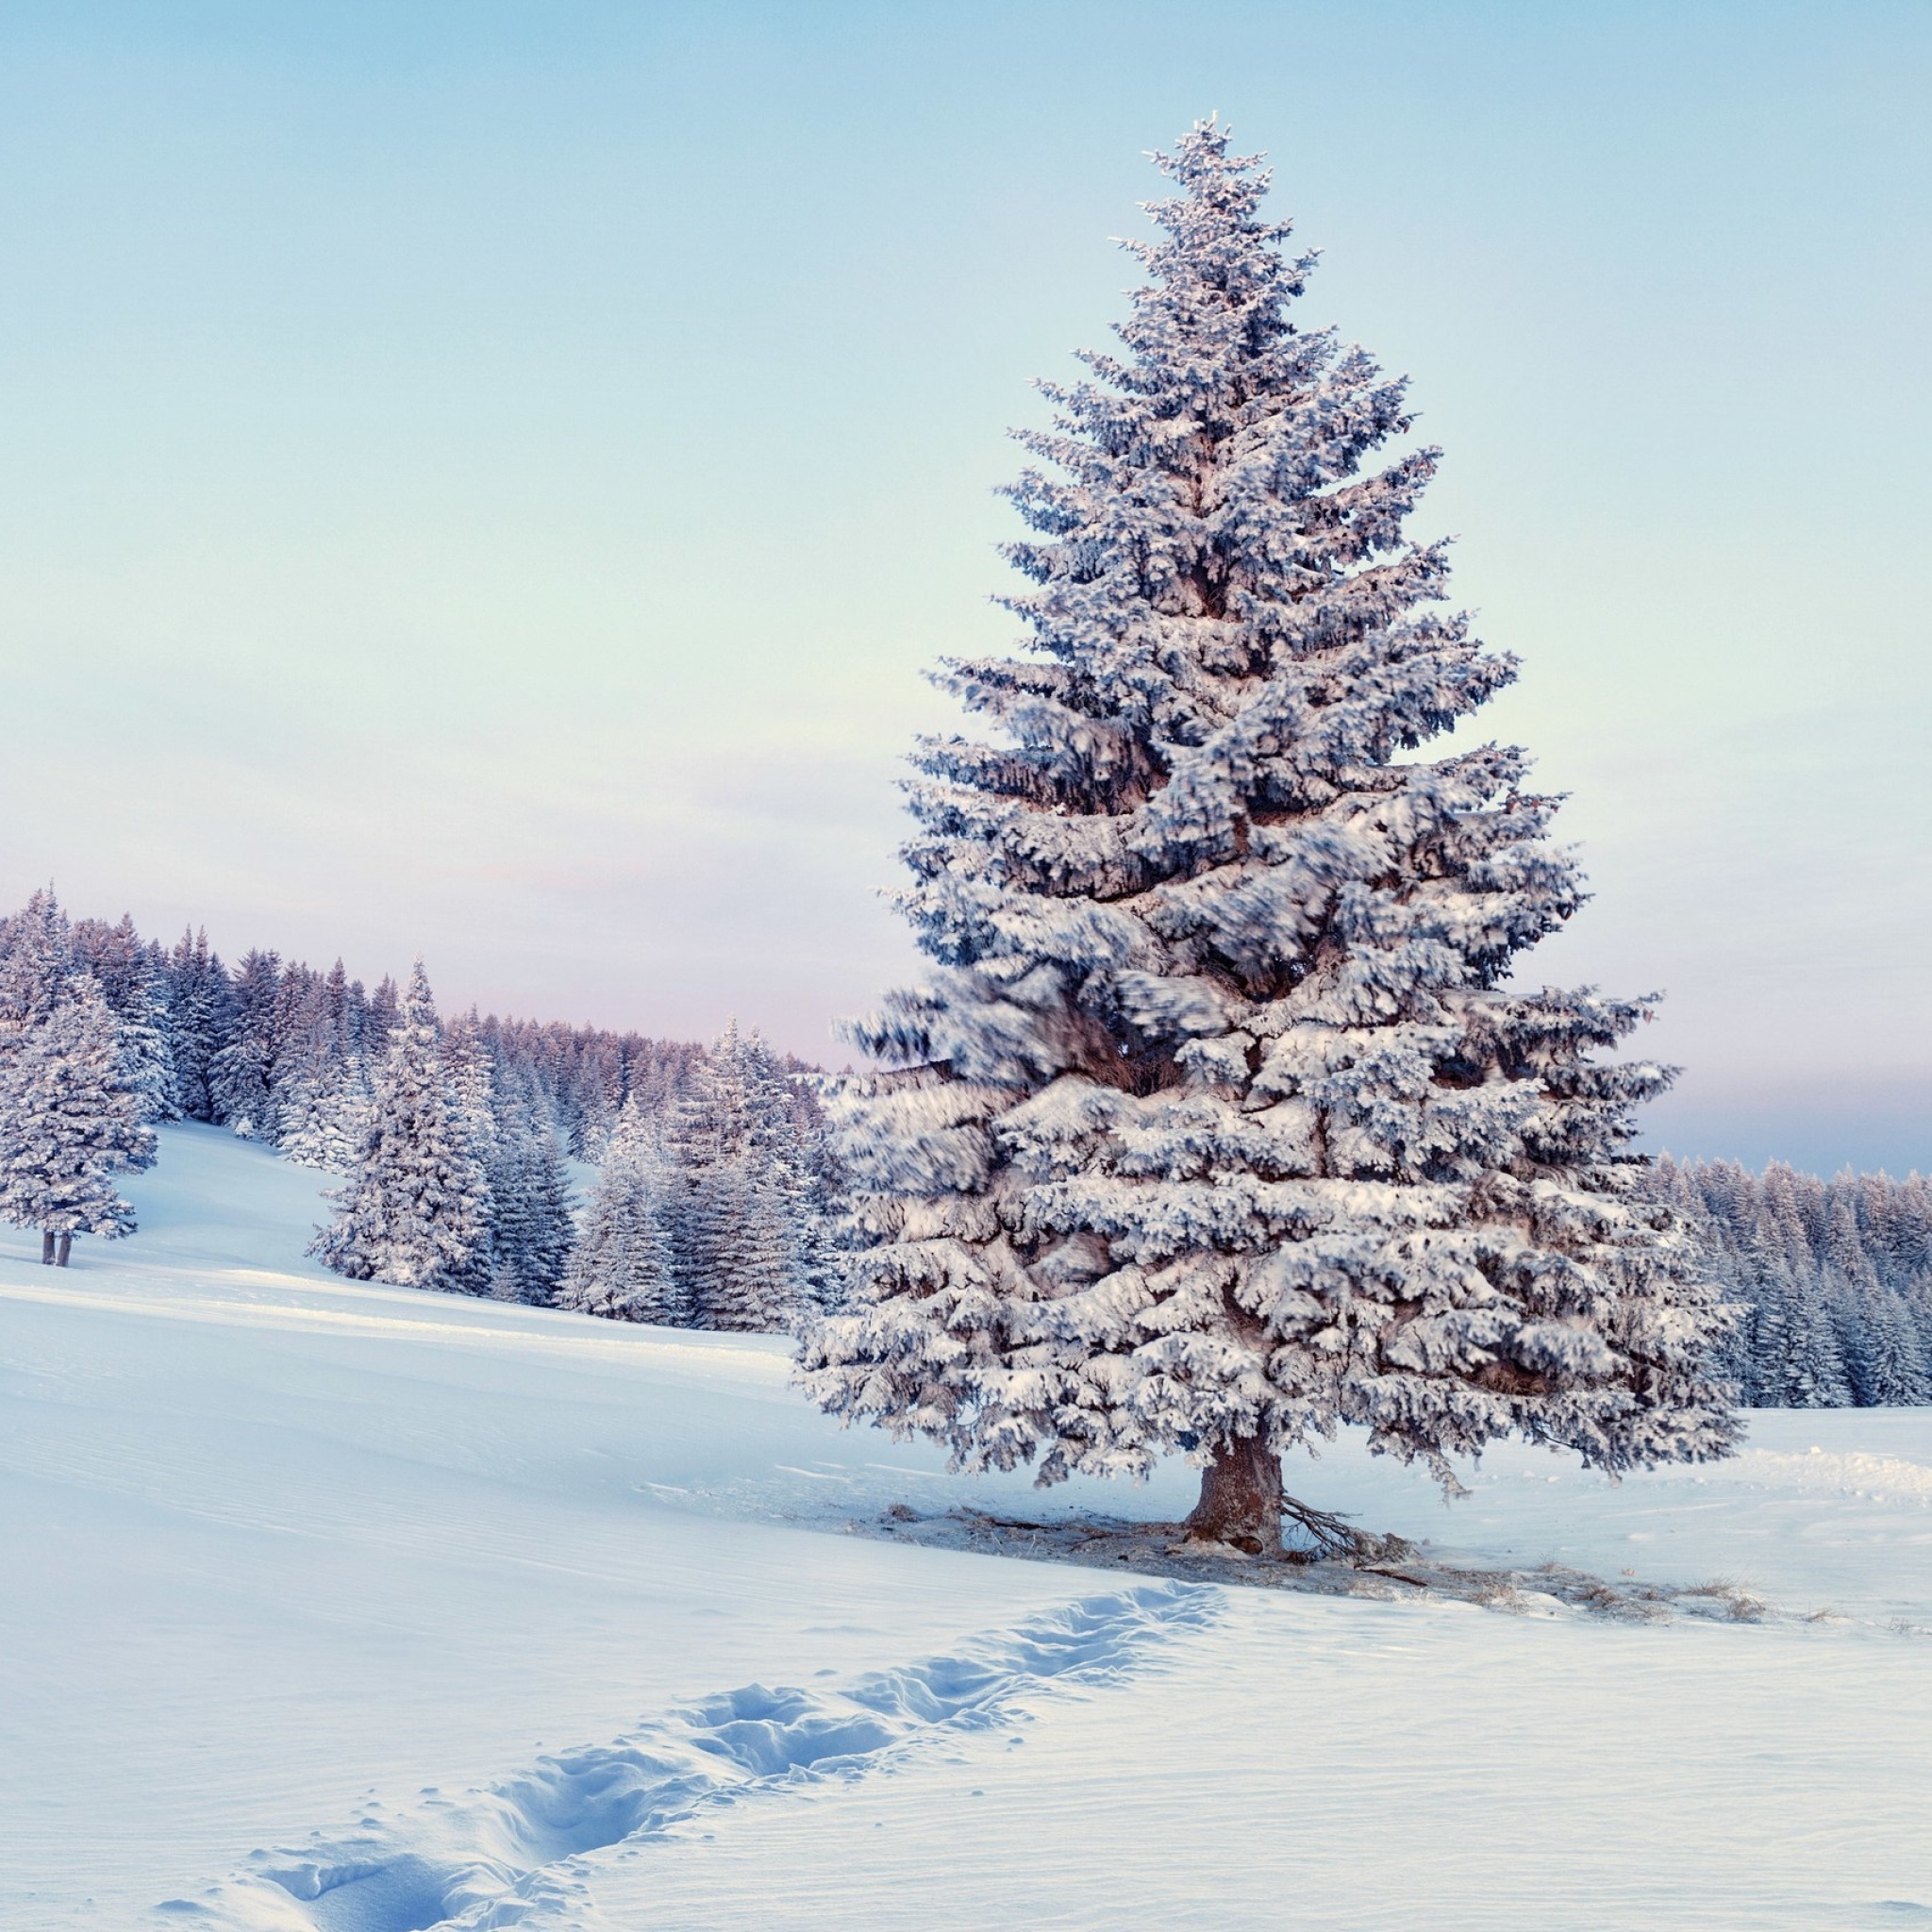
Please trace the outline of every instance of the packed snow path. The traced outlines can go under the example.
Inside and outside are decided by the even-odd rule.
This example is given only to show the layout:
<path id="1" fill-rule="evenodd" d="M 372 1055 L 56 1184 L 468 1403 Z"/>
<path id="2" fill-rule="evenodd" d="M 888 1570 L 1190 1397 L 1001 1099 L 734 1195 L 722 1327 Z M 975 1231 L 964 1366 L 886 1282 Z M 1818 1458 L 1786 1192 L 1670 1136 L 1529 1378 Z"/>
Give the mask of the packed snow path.
<path id="1" fill-rule="evenodd" d="M 1077 1603 L 947 1656 L 866 1675 L 843 1691 L 744 1687 L 706 1700 L 611 1743 L 544 1757 L 525 1773 L 462 1801 L 440 1797 L 395 1823 L 366 1815 L 358 1833 L 254 1857 L 254 1873 L 205 1904 L 181 1899 L 163 1907 L 242 1928 L 306 1924 L 326 1932 L 416 1932 L 426 1926 L 479 1927 L 525 1922 L 537 1911 L 590 1901 L 584 1855 L 661 1837 L 699 1813 L 827 1777 L 855 1779 L 944 1736 L 1009 1724 L 1056 1687 L 1115 1684 L 1130 1674 L 1150 1642 L 1209 1622 L 1221 1592 L 1170 1583 Z"/>
<path id="2" fill-rule="evenodd" d="M 333 1281 L 298 1259 L 323 1180 L 203 1128 L 166 1132 L 160 1168 L 132 1183 L 144 1232 L 118 1249 L 85 1241 L 66 1273 L 40 1268 L 25 1236 L 0 1240 L 0 1927 L 228 1925 L 368 1932 L 440 1923 L 566 1926 L 1841 1926 L 1932 1924 L 1932 1419 L 1924 1410 L 1762 1416 L 1737 1464 L 1605 1486 L 1548 1455 L 1495 1455 L 1451 1513 L 1421 1480 L 1341 1448 L 1292 1473 L 1302 1494 L 1475 1557 L 1742 1584 L 1780 1614 L 1767 1624 L 1618 1627 L 1538 1604 L 1517 1617 L 1444 1603 L 1362 1603 L 1118 1581 L 1086 1571 L 827 1534 L 891 1505 L 1178 1514 L 1190 1484 L 1178 1470 L 1141 1491 L 961 1480 L 929 1452 L 833 1428 L 792 1394 L 777 1344 L 662 1332 Z M 964 1702 L 913 1697 L 943 1657 L 969 1659 Z M 717 1780 L 693 1794 L 653 1785 L 655 1759 Z M 1046 1669 L 1041 1632 L 1074 1662 Z"/>

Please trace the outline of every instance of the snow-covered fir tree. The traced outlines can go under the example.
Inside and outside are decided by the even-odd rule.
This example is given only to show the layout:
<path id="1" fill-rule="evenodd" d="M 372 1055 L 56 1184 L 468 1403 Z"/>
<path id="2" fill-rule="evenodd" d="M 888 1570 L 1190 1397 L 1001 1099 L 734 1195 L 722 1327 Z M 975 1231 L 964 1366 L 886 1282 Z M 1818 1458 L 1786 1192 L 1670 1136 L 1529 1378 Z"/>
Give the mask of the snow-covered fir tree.
<path id="1" fill-rule="evenodd" d="M 575 1235 L 574 1201 L 562 1153 L 552 1127 L 537 1107 L 528 1102 L 506 1106 L 497 1117 L 488 1166 L 491 1270 L 491 1291 L 496 1298 L 543 1305 L 553 1302 L 563 1282 Z"/>
<path id="2" fill-rule="evenodd" d="M 1868 1267 L 1848 1284 L 1840 1303 L 1840 1350 L 1846 1361 L 1854 1401 L 1860 1407 L 1914 1407 L 1932 1401 L 1932 1376 L 1928 1376 L 1926 1351 L 1909 1306 L 1903 1297 L 1884 1288 Z"/>
<path id="3" fill-rule="evenodd" d="M 135 1231 L 135 1212 L 115 1188 L 116 1177 L 152 1165 L 156 1141 L 127 1079 L 114 1014 L 91 974 L 58 975 L 48 1003 L 33 1002 L 24 1020 L 7 1022 L 8 1040 L 0 1055 L 0 1218 L 42 1233 L 42 1260 L 65 1267 L 77 1233 L 114 1239 Z"/>
<path id="4" fill-rule="evenodd" d="M 227 1043 L 236 1015 L 233 988 L 219 955 L 211 952 L 204 930 L 185 932 L 169 958 L 167 975 L 170 1038 L 181 1114 L 190 1119 L 212 1122 L 221 1118 L 213 1086 L 213 1068 L 222 1050 Z"/>
<path id="5" fill-rule="evenodd" d="M 442 1028 L 441 1045 L 446 1088 L 455 1122 L 477 1162 L 487 1168 L 492 1156 L 498 1130 L 498 1089 L 500 1077 L 491 1050 L 474 1011 L 452 1018 Z"/>
<path id="6" fill-rule="evenodd" d="M 609 1135 L 598 1182 L 589 1202 L 558 1300 L 560 1306 L 612 1318 L 661 1325 L 689 1326 L 691 1311 L 682 1295 L 667 1220 L 669 1181 L 662 1149 L 653 1121 L 634 1096 L 627 1098 Z"/>
<path id="7" fill-rule="evenodd" d="M 279 1125 L 275 1094 L 279 1074 L 282 975 L 280 959 L 275 952 L 252 949 L 243 958 L 232 983 L 233 1013 L 225 1042 L 210 1060 L 208 1080 L 213 1118 L 226 1123 L 240 1136 L 276 1144 Z"/>
<path id="8" fill-rule="evenodd" d="M 301 1006 L 286 1010 L 279 1023 L 281 1044 L 275 1099 L 278 1149 L 292 1162 L 347 1174 L 354 1164 L 369 1122 L 371 1091 L 361 1042 L 364 1031 L 358 1008 L 359 985 L 350 983 L 339 958 L 325 976 L 292 968 L 290 980 L 304 973 L 308 982 Z"/>
<path id="9" fill-rule="evenodd" d="M 71 924 L 51 887 L 34 892 L 21 911 L 0 920 L 0 1041 L 20 1040 L 25 1030 L 52 1011 L 75 969 Z"/>
<path id="10" fill-rule="evenodd" d="M 341 958 L 320 978 L 308 1008 L 299 1068 L 278 1102 L 282 1112 L 282 1148 L 290 1158 L 337 1173 L 349 1173 L 366 1134 L 373 1098 L 369 1071 L 367 1003 L 359 981 L 349 980 Z"/>
<path id="11" fill-rule="evenodd" d="M 806 1301 L 806 1194 L 788 1084 L 773 1052 L 756 1032 L 741 1036 L 734 1021 L 693 1070 L 666 1126 L 670 1186 L 667 1224 L 675 1258 L 680 1301 L 694 1327 L 775 1333 L 794 1324 Z"/>
<path id="12" fill-rule="evenodd" d="M 473 1291 L 480 1285 L 489 1254 L 482 1174 L 455 1120 L 446 1087 L 433 998 L 420 959 L 396 1005 L 388 1055 L 376 1079 L 367 1132 L 346 1186 L 336 1191 L 337 1210 L 333 1224 L 319 1232 L 310 1250 L 329 1267 L 345 1275 L 411 1286 Z"/>
<path id="13" fill-rule="evenodd" d="M 177 1082 L 173 1058 L 163 969 L 149 960 L 143 977 L 125 1007 L 114 1007 L 126 1086 L 135 1094 L 142 1121 L 155 1124 L 181 1119 Z"/>
<path id="14" fill-rule="evenodd" d="M 941 682 L 998 736 L 923 745 L 905 908 L 934 971 L 856 1033 L 887 1068 L 842 1097 L 839 1151 L 857 1194 L 856 1309 L 819 1324 L 802 1356 L 809 1386 L 829 1410 L 946 1441 L 962 1465 L 1139 1475 L 1176 1450 L 1204 1467 L 1194 1534 L 1256 1548 L 1279 1546 L 1283 1453 L 1348 1423 L 1453 1483 L 1450 1462 L 1509 1432 L 1573 1448 L 1605 1471 L 1726 1454 L 1736 1424 L 1706 1360 L 1726 1320 L 1685 1228 L 1630 1152 L 1633 1108 L 1667 1084 L 1659 1067 L 1602 1060 L 1645 1017 L 1647 1002 L 1508 984 L 1511 962 L 1574 912 L 1584 890 L 1519 751 L 1488 744 L 1428 760 L 1410 756 L 1507 684 L 1515 669 L 1444 610 L 1446 552 L 1403 534 L 1437 452 L 1375 456 L 1410 427 L 1403 385 L 1327 330 L 1302 331 L 1287 313 L 1314 266 L 1258 208 L 1267 177 L 1208 122 L 1158 160 L 1178 192 L 1158 204 L 1120 356 L 1088 356 L 1089 380 L 1047 388 L 1058 425 L 1022 439 L 1042 461 L 1011 492 L 1034 537 L 1008 551 L 1031 588 L 1009 602 L 1030 629 L 1030 658 L 950 663 Z"/>
<path id="15" fill-rule="evenodd" d="M 392 978 L 386 974 L 366 1000 L 363 1024 L 365 1046 L 373 1058 L 378 1058 L 391 1036 L 397 1020 L 400 995 Z"/>
<path id="16" fill-rule="evenodd" d="M 91 919 L 76 921 L 72 934 L 75 964 L 93 976 L 115 1017 L 126 1083 L 136 1095 L 143 1122 L 165 1123 L 181 1117 L 171 1044 L 164 955 L 142 942 L 130 916 L 125 914 L 116 925 Z"/>

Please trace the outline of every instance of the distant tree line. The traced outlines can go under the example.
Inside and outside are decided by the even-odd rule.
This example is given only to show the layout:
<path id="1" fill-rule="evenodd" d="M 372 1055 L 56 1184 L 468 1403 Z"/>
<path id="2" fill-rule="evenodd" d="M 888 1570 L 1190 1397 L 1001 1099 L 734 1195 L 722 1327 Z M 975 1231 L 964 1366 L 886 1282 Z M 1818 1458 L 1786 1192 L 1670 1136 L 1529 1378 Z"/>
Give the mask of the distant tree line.
<path id="1" fill-rule="evenodd" d="M 386 976 L 370 991 L 337 961 L 325 971 L 253 949 L 231 971 L 194 930 L 170 947 L 142 938 L 131 921 L 70 920 L 49 889 L 0 922 L 0 1219 L 42 1232 L 44 1259 L 58 1264 L 79 1233 L 113 1239 L 135 1225 L 115 1178 L 153 1163 L 156 1124 L 187 1118 L 219 1124 L 345 1179 L 317 1254 L 349 1276 L 572 1307 L 614 1319 L 723 1329 L 782 1329 L 839 1299 L 839 1195 L 810 1070 L 733 1025 L 711 1046 L 471 1012 L 441 1021 L 421 965 L 402 990 Z M 1932 1403 L 1932 1177 L 1842 1174 L 1826 1182 L 1774 1161 L 1759 1175 L 1734 1162 L 1663 1158 L 1657 1184 L 1704 1228 L 1708 1265 L 1738 1314 L 1720 1364 L 1751 1407 L 1823 1407 Z M 601 1168 L 584 1202 L 574 1199 L 568 1158 Z"/>
<path id="2" fill-rule="evenodd" d="M 672 1325 L 768 1332 L 791 1327 L 832 1293 L 837 1275 L 827 1241 L 832 1191 L 812 1091 L 758 1039 L 731 1027 L 710 1050 L 693 1050 L 675 1082 L 637 1083 L 602 1133 L 603 1165 L 579 1230 L 558 1128 L 523 1058 L 475 1016 L 441 1024 L 420 960 L 399 997 L 388 1050 L 375 1075 L 355 1161 L 311 1252 L 347 1276 L 571 1307 L 608 1317 Z"/>
<path id="3" fill-rule="evenodd" d="M 347 1172 L 400 1009 L 398 989 L 386 974 L 370 992 L 337 961 L 325 971 L 252 948 L 231 971 L 208 945 L 205 931 L 186 931 L 171 949 L 141 939 L 128 916 L 114 926 L 85 919 L 70 927 L 73 956 L 96 980 L 122 1023 L 143 1035 L 138 1084 L 149 1120 L 191 1119 L 226 1125 L 305 1164 Z M 477 1013 L 453 1023 L 473 1037 L 518 1104 L 534 1110 L 575 1158 L 599 1160 L 623 1105 L 635 1092 L 653 1111 L 666 1106 L 704 1050 L 697 1044 Z"/>
<path id="4" fill-rule="evenodd" d="M 152 1162 L 155 1124 L 184 1119 L 212 1123 L 345 1179 L 314 1252 L 352 1277 L 568 1307 L 622 1319 L 722 1328 L 784 1328 L 833 1293 L 832 1185 L 810 1071 L 733 1026 L 713 1047 L 472 1012 L 440 1021 L 422 965 L 401 990 L 387 976 L 370 992 L 337 962 L 325 972 L 253 949 L 231 971 L 194 930 L 171 948 L 142 939 L 131 922 L 69 921 L 50 889 L 0 924 L 0 1215 L 45 1231 L 50 1259 L 63 1258 L 74 1233 L 125 1234 L 134 1221 L 111 1178 Z M 602 1165 L 579 1231 L 567 1158 Z"/>
<path id="5" fill-rule="evenodd" d="M 1748 1406 L 1776 1407 L 1917 1405 L 1932 1399 L 1932 1179 L 1916 1173 L 1902 1180 L 1844 1171 L 1827 1182 L 1774 1160 L 1759 1175 L 1732 1161 L 1674 1161 L 1658 1162 L 1659 1184 L 1705 1228 L 1708 1266 L 1721 1282 L 1739 1317 L 1721 1362 Z"/>

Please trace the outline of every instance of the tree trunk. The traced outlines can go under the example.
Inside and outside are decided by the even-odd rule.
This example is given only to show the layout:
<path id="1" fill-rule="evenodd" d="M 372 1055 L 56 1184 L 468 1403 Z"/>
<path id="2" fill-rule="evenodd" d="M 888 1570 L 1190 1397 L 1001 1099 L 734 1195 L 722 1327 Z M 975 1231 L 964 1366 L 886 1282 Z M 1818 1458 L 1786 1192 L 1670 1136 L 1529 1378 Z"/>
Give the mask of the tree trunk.
<path id="1" fill-rule="evenodd" d="M 43 1230 L 42 1240 L 42 1265 L 55 1265 L 56 1235 L 52 1229 Z"/>
<path id="2" fill-rule="evenodd" d="M 1225 1543 L 1254 1555 L 1279 1555 L 1282 1549 L 1281 1524 L 1284 1497 L 1280 1457 L 1267 1449 L 1259 1437 L 1242 1437 L 1218 1444 L 1212 1461 L 1203 1472 L 1200 1498 L 1185 1525 L 1192 1539 Z"/>
<path id="3" fill-rule="evenodd" d="M 56 1265 L 64 1268 L 68 1266 L 73 1238 L 72 1231 L 63 1231 L 59 1234 Z"/>

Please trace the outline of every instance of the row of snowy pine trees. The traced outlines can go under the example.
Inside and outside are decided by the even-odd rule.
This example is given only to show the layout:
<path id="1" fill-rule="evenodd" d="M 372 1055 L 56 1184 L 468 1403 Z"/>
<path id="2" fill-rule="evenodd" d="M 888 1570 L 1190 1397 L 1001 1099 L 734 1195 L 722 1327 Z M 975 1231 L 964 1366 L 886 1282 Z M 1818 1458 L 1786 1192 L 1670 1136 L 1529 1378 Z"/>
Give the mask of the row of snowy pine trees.
<path id="1" fill-rule="evenodd" d="M 1734 1161 L 1660 1162 L 1658 1178 L 1674 1202 L 1707 1229 L 1707 1264 L 1740 1314 L 1718 1362 L 1750 1407 L 1794 1407 L 1907 1406 L 1932 1402 L 1932 1177 L 1841 1173 L 1828 1183 L 1774 1161 L 1758 1176 Z"/>
<path id="2" fill-rule="evenodd" d="M 711 1048 L 466 1014 L 440 1022 L 422 970 L 402 992 L 385 978 L 371 995 L 337 964 L 325 974 L 253 951 L 231 974 L 199 934 L 168 950 L 142 941 L 131 922 L 69 921 L 50 890 L 0 924 L 0 1219 L 42 1231 L 52 1259 L 78 1234 L 119 1235 L 133 1225 L 113 1178 L 153 1161 L 152 1122 L 212 1119 L 347 1179 L 341 1211 L 317 1251 L 351 1275 L 579 1308 L 616 1319 L 726 1329 L 775 1330 L 838 1299 L 834 1191 L 813 1089 L 757 1037 L 730 1029 Z M 1736 1162 L 1661 1161 L 1660 1189 L 1706 1232 L 1707 1266 L 1740 1312 L 1718 1364 L 1751 1407 L 1890 1406 L 1932 1402 L 1932 1178 L 1842 1174 L 1827 1182 L 1775 1162 L 1756 1175 Z M 602 1162 L 581 1213 L 573 1199 L 565 1153 Z"/>
<path id="3" fill-rule="evenodd" d="M 471 1021 L 441 1025 L 421 961 L 404 990 L 346 1184 L 336 1191 L 337 1213 L 311 1251 L 346 1276 L 575 1308 L 603 1316 L 664 1324 L 767 1332 L 789 1328 L 824 1298 L 833 1276 L 824 1241 L 830 1203 L 821 1140 L 808 1095 L 756 1034 L 742 1038 L 734 1026 L 695 1063 L 669 1108 L 653 1109 L 641 1090 L 626 1097 L 608 1140 L 601 1172 L 579 1233 L 558 1136 L 546 1129 L 513 1060 L 493 1058 L 484 1033 Z"/>
<path id="4" fill-rule="evenodd" d="M 765 1332 L 790 1328 L 838 1300 L 839 1274 L 833 1240 L 837 1206 L 824 1137 L 811 1088 L 788 1069 L 756 1033 L 741 1036 L 734 1024 L 703 1057 L 670 1108 L 655 1116 L 633 1098 L 619 1116 L 559 1300 L 594 1313 L 665 1324 Z"/>
<path id="5" fill-rule="evenodd" d="M 36 931 L 42 949 L 92 978 L 114 1017 L 143 1118 L 152 1124 L 183 1118 L 218 1124 L 275 1147 L 301 1163 L 345 1173 L 355 1152 L 375 1075 L 398 1015 L 399 991 L 387 975 L 370 991 L 339 960 L 326 972 L 255 948 L 230 970 L 199 931 L 187 931 L 172 949 L 142 937 L 132 921 L 70 920 L 47 890 L 4 924 Z M 479 1034 L 493 1062 L 510 1071 L 519 1091 L 576 1158 L 599 1159 L 625 1100 L 634 1093 L 653 1111 L 666 1106 L 704 1050 L 695 1044 L 590 1028 L 472 1014 L 465 1023 Z"/>
<path id="6" fill-rule="evenodd" d="M 142 940 L 131 922 L 70 921 L 49 890 L 0 924 L 0 1215 L 46 1231 L 51 1257 L 63 1258 L 74 1233 L 125 1234 L 134 1219 L 113 1178 L 153 1160 L 152 1124 L 187 1117 L 222 1124 L 302 1163 L 343 1174 L 336 1216 L 315 1251 L 350 1276 L 569 1307 L 624 1319 L 724 1328 L 783 1328 L 830 1293 L 830 1186 L 816 1104 L 797 1067 L 733 1026 L 713 1048 L 471 1014 L 440 1022 L 421 966 L 401 991 L 386 977 L 371 995 L 338 964 L 326 974 L 252 951 L 232 974 L 198 934 L 169 951 Z M 603 1161 L 579 1236 L 566 1155 Z"/>

